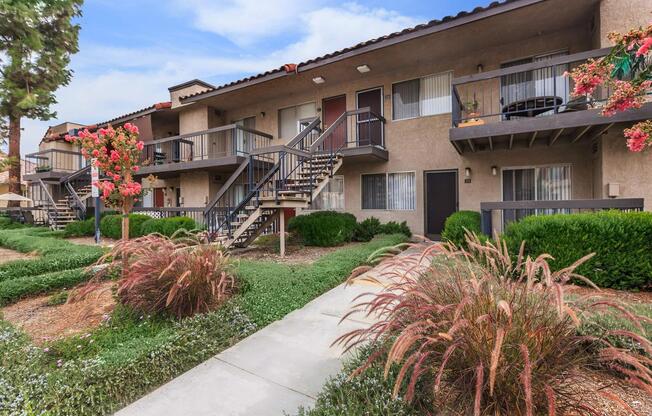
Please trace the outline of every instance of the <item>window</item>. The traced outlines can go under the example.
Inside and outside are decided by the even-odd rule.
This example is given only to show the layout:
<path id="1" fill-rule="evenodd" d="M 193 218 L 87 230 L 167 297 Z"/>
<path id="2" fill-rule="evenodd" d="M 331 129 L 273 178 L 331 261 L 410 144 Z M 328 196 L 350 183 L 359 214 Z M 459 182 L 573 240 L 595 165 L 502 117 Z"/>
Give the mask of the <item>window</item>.
<path id="1" fill-rule="evenodd" d="M 337 176 L 333 176 L 322 190 L 313 200 L 311 208 L 313 210 L 344 210 L 344 177 L 339 175 Z"/>
<path id="2" fill-rule="evenodd" d="M 294 138 L 301 130 L 301 122 L 307 119 L 313 119 L 316 115 L 316 106 L 314 102 L 295 106 L 279 110 L 279 114 L 278 118 L 279 122 L 279 138 L 288 140 Z"/>
<path id="3" fill-rule="evenodd" d="M 559 166 L 547 166 L 526 168 L 506 169 L 503 170 L 503 201 L 536 200 L 568 200 L 572 198 L 571 193 L 571 165 L 561 165 Z M 507 222 L 520 219 L 528 215 L 539 214 L 548 214 L 564 211 L 548 209 L 542 210 L 523 209 L 512 211 L 505 211 L 504 216 L 504 221 Z"/>
<path id="4" fill-rule="evenodd" d="M 451 112 L 451 72 L 439 74 L 397 83 L 393 85 L 392 98 L 393 96 L 393 119 L 396 120 L 439 114 L 443 114 Z"/>
<path id="5" fill-rule="evenodd" d="M 362 209 L 412 210 L 415 210 L 416 201 L 415 172 L 401 172 L 399 173 L 377 174 L 368 174 L 362 175 Z"/>

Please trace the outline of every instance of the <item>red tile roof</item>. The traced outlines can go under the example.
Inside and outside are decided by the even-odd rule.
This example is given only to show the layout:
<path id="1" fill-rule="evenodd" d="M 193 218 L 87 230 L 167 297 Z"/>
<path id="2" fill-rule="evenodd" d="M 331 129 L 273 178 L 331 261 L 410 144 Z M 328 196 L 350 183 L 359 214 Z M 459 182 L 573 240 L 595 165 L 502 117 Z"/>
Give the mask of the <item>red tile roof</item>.
<path id="1" fill-rule="evenodd" d="M 437 19 L 397 32 L 359 43 L 353 46 L 349 47 L 296 64 L 288 64 L 276 69 L 269 70 L 265 72 L 228 83 L 208 90 L 187 95 L 179 99 L 184 100 L 243 84 L 273 75 L 281 76 L 290 73 L 299 72 L 301 67 L 303 67 L 314 64 L 373 45 L 389 40 L 420 32 L 430 28 L 445 24 L 461 18 L 470 16 L 513 3 L 523 3 L 523 6 L 546 0 L 503 0 L 501 1 L 495 1 L 485 7 L 476 7 L 471 12 L 463 11 L 454 16 L 447 16 L 441 19 Z M 290 65 L 292 70 L 288 71 Z"/>

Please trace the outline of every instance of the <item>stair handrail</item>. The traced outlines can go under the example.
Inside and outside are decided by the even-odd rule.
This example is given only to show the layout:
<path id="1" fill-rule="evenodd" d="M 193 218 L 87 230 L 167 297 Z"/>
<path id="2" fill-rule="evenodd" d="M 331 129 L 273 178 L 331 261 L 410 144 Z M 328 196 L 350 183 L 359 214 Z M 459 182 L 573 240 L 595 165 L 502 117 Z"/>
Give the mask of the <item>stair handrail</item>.
<path id="1" fill-rule="evenodd" d="M 56 204 L 52 196 L 47 189 L 46 185 L 45 184 L 40 177 L 37 180 L 42 190 L 45 194 L 51 207 L 55 214 L 55 217 L 58 217 L 59 212 L 58 211 Z M 48 213 L 48 221 L 50 222 L 51 226 L 55 226 L 55 222 L 51 217 L 50 213 L 50 209 L 46 208 L 46 209 Z"/>
<path id="2" fill-rule="evenodd" d="M 74 188 L 71 183 L 71 181 L 85 174 L 89 174 L 90 176 L 91 165 L 87 165 L 73 173 L 64 177 L 60 179 L 60 183 L 64 185 L 65 188 L 72 198 L 73 200 L 73 204 L 72 208 L 76 208 L 75 213 L 78 219 L 82 220 L 85 218 L 86 210 L 86 205 L 83 201 L 79 196 Z"/>
<path id="3" fill-rule="evenodd" d="M 216 233 L 227 225 L 229 230 L 228 234 L 231 235 L 231 224 L 236 214 L 250 203 L 253 198 L 259 195 L 260 189 L 273 178 L 276 173 L 280 170 L 285 158 L 286 154 L 290 153 L 294 154 L 298 153 L 305 156 L 309 156 L 311 154 L 301 148 L 307 147 L 303 142 L 308 135 L 316 129 L 320 131 L 319 126 L 322 120 L 316 116 L 310 123 L 291 140 L 286 145 L 278 146 L 271 146 L 254 150 L 247 156 L 247 160 L 242 162 L 241 164 L 218 192 L 205 211 L 206 223 L 209 224 L 210 218 L 210 213 L 216 206 L 219 201 L 248 166 L 251 170 L 254 158 L 263 154 L 270 153 L 278 153 L 279 156 L 277 161 L 263 177 L 254 185 L 250 182 L 250 189 L 241 201 L 234 206 L 226 215 L 221 224 L 218 224 L 214 231 Z"/>

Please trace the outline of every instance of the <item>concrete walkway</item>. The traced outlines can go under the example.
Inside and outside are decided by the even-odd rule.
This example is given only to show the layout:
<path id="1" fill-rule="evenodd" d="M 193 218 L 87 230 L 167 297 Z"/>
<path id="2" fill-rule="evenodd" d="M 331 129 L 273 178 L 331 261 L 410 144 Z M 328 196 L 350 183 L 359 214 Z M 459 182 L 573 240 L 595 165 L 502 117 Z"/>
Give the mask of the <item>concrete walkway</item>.
<path id="1" fill-rule="evenodd" d="M 338 325 L 340 318 L 349 311 L 353 299 L 361 293 L 380 291 L 380 286 L 361 283 L 346 287 L 341 285 L 314 300 L 301 309 L 266 327 L 237 344 L 180 376 L 118 412 L 117 416 L 157 416 L 178 415 L 197 416 L 214 415 L 218 416 L 247 415 L 257 416 L 295 414 L 299 406 L 312 406 L 328 377 L 341 372 L 341 348 L 329 346 L 335 339 L 344 333 L 370 324 L 362 314 L 351 317 Z"/>

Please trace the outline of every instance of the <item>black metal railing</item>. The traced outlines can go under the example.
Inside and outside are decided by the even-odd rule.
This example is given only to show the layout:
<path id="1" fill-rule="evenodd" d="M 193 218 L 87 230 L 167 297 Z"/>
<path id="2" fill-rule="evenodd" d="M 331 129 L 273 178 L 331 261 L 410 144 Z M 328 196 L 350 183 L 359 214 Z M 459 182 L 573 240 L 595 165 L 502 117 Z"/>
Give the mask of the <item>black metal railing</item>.
<path id="1" fill-rule="evenodd" d="M 314 151 L 319 151 L 323 148 L 326 151 L 334 149 L 341 149 L 365 146 L 374 146 L 385 147 L 384 129 L 385 123 L 384 117 L 372 111 L 369 107 L 348 111 L 344 113 L 330 126 L 324 132 L 320 146 L 312 146 Z"/>
<path id="2" fill-rule="evenodd" d="M 452 117 L 453 127 L 493 123 L 507 120 L 538 117 L 602 107 L 611 94 L 610 89 L 599 87 L 592 96 L 572 97 L 573 81 L 566 73 L 591 58 L 597 59 L 608 54 L 611 48 L 606 48 L 569 55 L 559 55 L 536 61 L 471 75 L 463 76 L 452 80 Z"/>
<path id="3" fill-rule="evenodd" d="M 25 155 L 27 169 L 25 174 L 31 174 L 49 172 L 74 172 L 86 166 L 86 161 L 79 152 L 55 149 L 49 149 Z"/>
<path id="4" fill-rule="evenodd" d="M 320 132 L 320 119 L 316 118 L 306 125 L 302 131 L 286 145 L 263 148 L 251 152 L 247 159 L 242 163 L 207 206 L 205 212 L 205 220 L 208 230 L 214 234 L 225 234 L 231 236 L 242 219 L 247 217 L 252 207 L 258 207 L 261 198 L 272 196 L 278 196 L 278 189 L 291 170 L 296 170 L 299 161 L 294 158 L 297 154 L 309 155 L 304 149 L 309 148 L 318 140 Z"/>
<path id="5" fill-rule="evenodd" d="M 141 165 L 157 165 L 215 159 L 230 156 L 245 156 L 254 150 L 263 147 L 269 146 L 273 137 L 269 134 L 238 125 L 232 124 L 198 132 L 159 139 L 145 145 L 141 158 Z"/>
<path id="6" fill-rule="evenodd" d="M 78 219 L 82 220 L 86 218 L 87 210 L 87 200 L 91 195 L 91 166 L 89 165 L 61 179 L 60 182 L 67 194 L 66 198 L 69 205 L 73 210 Z"/>
<path id="7" fill-rule="evenodd" d="M 48 189 L 48 186 L 44 183 L 42 179 L 39 178 L 31 183 L 31 196 L 33 203 L 33 207 L 40 210 L 42 214 L 37 218 L 41 221 L 48 223 L 52 228 L 56 228 L 59 220 L 60 213 L 54 198 Z"/>
<path id="8" fill-rule="evenodd" d="M 493 223 L 493 213 L 498 211 L 502 214 L 500 218 L 503 223 L 502 226 L 506 225 L 507 218 L 521 218 L 527 215 L 547 215 L 559 213 L 566 214 L 582 212 L 589 212 L 613 209 L 625 211 L 642 211 L 644 208 L 644 198 L 617 198 L 615 199 L 590 199 L 537 201 L 539 200 L 515 201 L 485 202 L 480 203 L 481 217 L 481 226 L 482 232 L 491 236 L 494 230 Z"/>
<path id="9" fill-rule="evenodd" d="M 135 207 L 132 212 L 147 215 L 157 219 L 166 218 L 185 216 L 186 217 L 192 218 L 199 227 L 204 227 L 204 207 Z"/>

